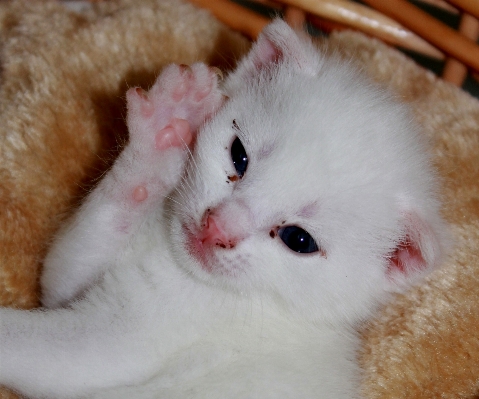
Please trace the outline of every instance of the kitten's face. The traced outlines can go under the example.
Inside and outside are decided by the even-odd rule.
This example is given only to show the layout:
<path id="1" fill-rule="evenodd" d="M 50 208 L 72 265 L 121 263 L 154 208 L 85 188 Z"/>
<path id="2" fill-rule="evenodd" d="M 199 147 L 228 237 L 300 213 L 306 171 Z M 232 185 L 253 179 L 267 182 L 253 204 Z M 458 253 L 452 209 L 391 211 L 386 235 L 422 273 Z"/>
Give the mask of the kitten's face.
<path id="1" fill-rule="evenodd" d="M 333 320 L 366 316 L 376 301 L 383 298 L 388 285 L 393 279 L 390 259 L 406 234 L 402 220 L 405 206 L 411 193 L 420 206 L 428 204 L 431 181 L 414 134 L 410 131 L 401 108 L 360 81 L 348 68 L 333 61 L 322 62 L 318 54 L 310 53 L 309 44 L 301 59 L 312 68 L 299 68 L 285 56 L 280 60 L 253 67 L 253 73 L 244 65 L 226 81 L 225 90 L 230 99 L 219 113 L 199 134 L 187 175 L 177 194 L 173 223 L 173 240 L 178 241 L 177 254 L 183 266 L 208 284 L 219 285 L 250 295 L 265 294 L 319 318 Z M 310 73 L 317 66 L 318 73 Z"/>

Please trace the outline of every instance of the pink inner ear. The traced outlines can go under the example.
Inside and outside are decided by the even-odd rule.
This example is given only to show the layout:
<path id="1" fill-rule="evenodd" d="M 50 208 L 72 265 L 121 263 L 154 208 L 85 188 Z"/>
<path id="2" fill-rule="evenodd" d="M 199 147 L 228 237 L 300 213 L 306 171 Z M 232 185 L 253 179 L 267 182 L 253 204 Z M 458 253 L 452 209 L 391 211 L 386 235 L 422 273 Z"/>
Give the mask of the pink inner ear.
<path id="1" fill-rule="evenodd" d="M 398 245 L 394 252 L 391 255 L 389 259 L 388 274 L 397 271 L 407 275 L 410 271 L 417 271 L 423 269 L 427 266 L 420 249 L 417 244 L 412 241 L 409 236 L 406 236 Z"/>
<path id="2" fill-rule="evenodd" d="M 276 45 L 271 41 L 265 37 L 258 41 L 256 49 L 254 51 L 254 56 L 253 61 L 255 69 L 260 69 L 269 64 L 279 62 L 283 57 L 283 51 Z"/>

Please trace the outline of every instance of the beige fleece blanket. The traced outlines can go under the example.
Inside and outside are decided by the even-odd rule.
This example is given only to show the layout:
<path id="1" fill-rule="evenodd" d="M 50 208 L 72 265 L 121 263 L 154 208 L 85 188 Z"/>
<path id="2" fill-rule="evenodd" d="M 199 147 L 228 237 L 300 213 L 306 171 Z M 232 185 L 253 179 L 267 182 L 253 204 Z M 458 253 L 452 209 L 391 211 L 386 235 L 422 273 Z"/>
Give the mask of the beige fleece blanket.
<path id="1" fill-rule="evenodd" d="M 126 138 L 124 93 L 129 85 L 148 87 L 165 64 L 172 62 L 188 64 L 200 59 L 227 69 L 248 47 L 246 41 L 217 22 L 205 12 L 176 0 L 110 0 L 81 15 L 68 12 L 61 4 L 51 1 L 0 3 L 1 67 L 0 105 L 1 124 L 0 129 L 0 305 L 27 308 L 38 305 L 37 281 L 43 255 L 56 229 L 114 158 Z M 364 397 L 369 398 L 475 398 L 479 392 L 479 102 L 456 88 L 442 82 L 390 48 L 354 33 L 343 32 L 329 37 L 328 47 L 355 59 L 377 81 L 392 89 L 401 99 L 412 104 L 428 138 L 437 167 L 443 179 L 444 214 L 451 227 L 455 245 L 446 263 L 422 285 L 397 298 L 379 314 L 378 318 L 364 327 L 364 342 L 361 360 L 364 371 Z M 14 397 L 6 391 L 0 391 L 0 399 Z"/>

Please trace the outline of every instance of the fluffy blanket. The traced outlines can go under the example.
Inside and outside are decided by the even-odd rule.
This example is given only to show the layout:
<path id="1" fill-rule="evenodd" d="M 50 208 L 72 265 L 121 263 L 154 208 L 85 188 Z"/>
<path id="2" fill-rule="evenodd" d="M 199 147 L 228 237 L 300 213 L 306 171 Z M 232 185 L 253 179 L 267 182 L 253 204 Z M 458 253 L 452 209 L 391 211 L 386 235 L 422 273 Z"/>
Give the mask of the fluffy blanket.
<path id="1" fill-rule="evenodd" d="M 188 64 L 200 60 L 228 69 L 249 47 L 245 40 L 216 21 L 206 12 L 178 0 L 111 0 L 81 14 L 70 13 L 61 4 L 51 1 L 14 1 L 0 4 L 1 66 L 0 111 L 2 123 L 0 131 L 0 305 L 28 308 L 38 305 L 37 279 L 45 251 L 58 226 L 106 169 L 126 139 L 124 94 L 128 86 L 139 85 L 148 87 L 165 64 L 172 62 Z M 364 343 L 360 361 L 364 370 L 364 397 L 369 398 L 473 398 L 479 394 L 479 242 L 479 102 L 456 88 L 446 84 L 420 68 L 400 54 L 378 42 L 353 33 L 344 32 L 330 36 L 327 42 L 327 51 L 338 51 L 356 62 L 377 81 L 391 89 L 404 101 L 412 104 L 426 136 L 430 139 L 432 152 L 443 183 L 444 216 L 451 225 L 454 247 L 445 263 L 424 284 L 397 298 L 363 329 Z M 6 391 L 0 391 L 0 399 L 14 397 Z"/>

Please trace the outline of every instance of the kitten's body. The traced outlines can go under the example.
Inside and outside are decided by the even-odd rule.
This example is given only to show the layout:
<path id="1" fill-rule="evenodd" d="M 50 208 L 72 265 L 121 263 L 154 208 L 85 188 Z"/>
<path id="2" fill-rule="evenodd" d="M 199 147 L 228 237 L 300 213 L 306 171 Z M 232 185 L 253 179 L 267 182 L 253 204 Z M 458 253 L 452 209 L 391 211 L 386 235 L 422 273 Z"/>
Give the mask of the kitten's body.
<path id="1" fill-rule="evenodd" d="M 132 88 L 128 93 L 130 142 L 113 167 L 60 236 L 47 257 L 42 282 L 46 311 L 26 312 L 0 309 L 0 382 L 32 397 L 165 398 L 359 398 L 359 370 L 355 359 L 358 341 L 354 328 L 388 298 L 388 292 L 402 289 L 437 264 L 443 240 L 433 177 L 416 132 L 405 109 L 365 81 L 350 67 L 322 57 L 308 40 L 301 40 L 279 20 L 270 26 L 241 65 L 225 82 L 224 91 L 229 98 L 224 105 L 214 77 L 204 65 L 194 65 L 192 71 L 173 66 L 166 70 L 148 94 Z M 306 230 L 315 242 L 301 254 L 285 232 L 289 228 Z M 180 142 L 190 143 L 201 121 L 220 109 L 200 131 L 190 160 Z M 246 172 L 231 152 L 238 137 L 248 156 Z"/>

